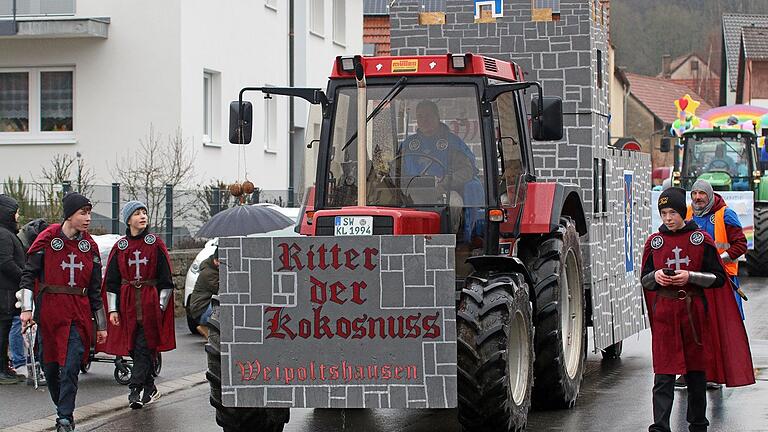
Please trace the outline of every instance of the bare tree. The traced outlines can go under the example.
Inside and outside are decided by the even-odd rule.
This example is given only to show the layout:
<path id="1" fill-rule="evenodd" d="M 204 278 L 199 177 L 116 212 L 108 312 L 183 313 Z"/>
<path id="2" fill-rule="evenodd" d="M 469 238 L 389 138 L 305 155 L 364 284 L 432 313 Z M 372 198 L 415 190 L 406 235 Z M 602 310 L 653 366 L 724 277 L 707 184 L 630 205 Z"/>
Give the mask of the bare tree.
<path id="1" fill-rule="evenodd" d="M 74 174 L 75 178 L 75 190 L 89 197 L 94 191 L 94 172 L 80 155 L 76 158 L 66 154 L 55 154 L 47 167 L 42 167 L 40 178 L 34 178 L 34 183 L 42 202 L 37 203 L 37 214 L 49 221 L 54 221 L 61 217 L 61 199 L 63 195 L 62 186 L 64 182 L 71 182 Z M 73 169 L 77 170 L 73 174 Z"/>
<path id="2" fill-rule="evenodd" d="M 174 198 L 178 198 L 183 192 L 178 190 L 178 186 L 191 183 L 194 178 L 194 161 L 196 152 L 183 137 L 181 129 L 177 129 L 174 134 L 164 138 L 151 124 L 149 134 L 141 140 L 138 148 L 117 162 L 114 167 L 115 177 L 121 185 L 121 190 L 131 198 L 141 200 L 149 207 L 150 223 L 158 232 L 162 232 L 165 228 L 165 186 L 170 185 L 174 190 Z M 189 210 L 185 204 L 174 208 L 174 217 L 186 214 Z M 185 202 L 190 200 L 179 200 L 179 202 Z"/>

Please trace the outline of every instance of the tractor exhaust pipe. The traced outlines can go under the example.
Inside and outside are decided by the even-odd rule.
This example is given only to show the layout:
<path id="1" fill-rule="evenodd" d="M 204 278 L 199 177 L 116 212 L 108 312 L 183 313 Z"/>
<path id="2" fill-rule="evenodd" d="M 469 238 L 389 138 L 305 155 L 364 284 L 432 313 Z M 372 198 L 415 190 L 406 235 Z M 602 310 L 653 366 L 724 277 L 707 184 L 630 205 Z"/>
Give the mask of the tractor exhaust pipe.
<path id="1" fill-rule="evenodd" d="M 357 112 L 357 202 L 358 206 L 366 206 L 367 202 L 367 126 L 367 99 L 365 73 L 360 55 L 354 57 L 355 76 L 357 84 L 357 101 L 358 103 Z"/>

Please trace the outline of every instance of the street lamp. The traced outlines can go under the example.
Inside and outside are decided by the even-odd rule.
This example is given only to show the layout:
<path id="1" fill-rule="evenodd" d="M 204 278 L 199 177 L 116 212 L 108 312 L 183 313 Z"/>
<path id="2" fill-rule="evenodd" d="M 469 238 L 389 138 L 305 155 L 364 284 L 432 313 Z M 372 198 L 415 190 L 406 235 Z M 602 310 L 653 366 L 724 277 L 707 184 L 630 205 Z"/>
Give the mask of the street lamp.
<path id="1" fill-rule="evenodd" d="M 78 151 L 76 152 L 77 166 L 77 188 L 78 192 L 82 192 L 82 184 L 81 186 L 82 180 L 82 157 L 81 153 Z"/>

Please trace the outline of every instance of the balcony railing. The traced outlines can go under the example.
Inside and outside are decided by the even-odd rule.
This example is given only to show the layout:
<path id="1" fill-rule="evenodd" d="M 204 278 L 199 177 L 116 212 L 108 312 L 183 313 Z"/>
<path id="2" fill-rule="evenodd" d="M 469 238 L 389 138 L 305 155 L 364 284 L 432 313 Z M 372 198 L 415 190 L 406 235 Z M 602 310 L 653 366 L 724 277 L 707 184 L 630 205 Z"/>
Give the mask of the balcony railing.
<path id="1" fill-rule="evenodd" d="M 0 0 L 0 17 L 13 17 L 14 2 L 16 7 L 16 17 L 62 16 L 71 16 L 75 15 L 75 0 Z"/>

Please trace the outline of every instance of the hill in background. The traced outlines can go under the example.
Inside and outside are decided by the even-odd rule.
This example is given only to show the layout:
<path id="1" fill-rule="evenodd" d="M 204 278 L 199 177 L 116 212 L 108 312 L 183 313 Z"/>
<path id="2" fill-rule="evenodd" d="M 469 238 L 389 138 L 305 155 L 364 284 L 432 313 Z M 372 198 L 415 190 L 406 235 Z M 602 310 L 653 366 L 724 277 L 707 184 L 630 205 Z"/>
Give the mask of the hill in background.
<path id="1" fill-rule="evenodd" d="M 673 58 L 691 52 L 696 52 L 706 61 L 712 65 L 714 71 L 720 71 L 722 15 L 728 13 L 768 14 L 768 0 L 611 0 L 611 42 L 616 48 L 616 64 L 632 72 L 648 75 L 655 75 L 661 72 L 661 59 L 664 54 L 671 54 Z"/>

